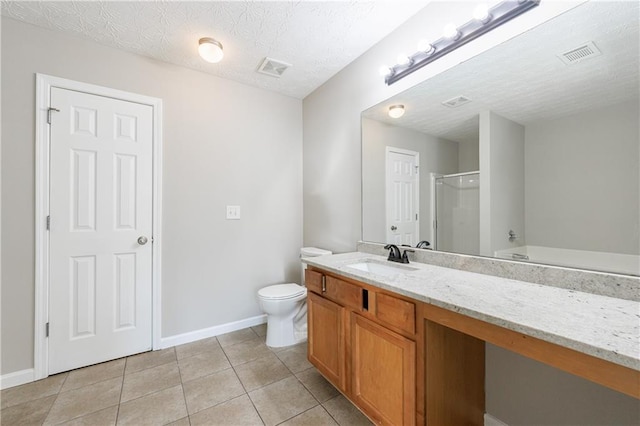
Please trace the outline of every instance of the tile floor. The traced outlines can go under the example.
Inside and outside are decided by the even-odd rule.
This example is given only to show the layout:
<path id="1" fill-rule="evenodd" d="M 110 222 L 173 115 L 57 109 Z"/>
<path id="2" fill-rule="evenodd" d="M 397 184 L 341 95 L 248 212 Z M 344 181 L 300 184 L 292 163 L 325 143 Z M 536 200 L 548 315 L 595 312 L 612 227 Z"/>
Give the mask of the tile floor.
<path id="1" fill-rule="evenodd" d="M 262 325 L 160 351 L 145 353 L 52 376 L 40 381 L 0 391 L 0 422 L 3 426 L 55 424 L 76 425 L 230 425 L 287 425 L 370 425 L 370 421 L 328 383 L 306 359 L 306 344 L 272 350 L 265 345 L 266 326 Z"/>

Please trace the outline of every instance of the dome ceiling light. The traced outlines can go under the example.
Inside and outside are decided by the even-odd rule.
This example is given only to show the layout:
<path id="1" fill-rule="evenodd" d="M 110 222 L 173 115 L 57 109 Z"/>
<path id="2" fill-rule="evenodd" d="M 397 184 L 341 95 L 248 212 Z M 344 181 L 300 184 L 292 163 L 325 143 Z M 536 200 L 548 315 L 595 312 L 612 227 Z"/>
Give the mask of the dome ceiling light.
<path id="1" fill-rule="evenodd" d="M 224 56 L 223 47 L 221 43 L 214 39 L 209 37 L 204 37 L 199 40 L 199 44 L 198 51 L 200 56 L 206 61 L 212 63 L 217 63 L 221 61 Z"/>

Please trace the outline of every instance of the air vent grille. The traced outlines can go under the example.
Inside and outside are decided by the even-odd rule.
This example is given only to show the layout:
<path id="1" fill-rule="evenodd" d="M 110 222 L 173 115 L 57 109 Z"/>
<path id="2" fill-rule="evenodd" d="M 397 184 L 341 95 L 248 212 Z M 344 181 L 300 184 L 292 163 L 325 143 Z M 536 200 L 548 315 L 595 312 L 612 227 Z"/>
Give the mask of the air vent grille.
<path id="1" fill-rule="evenodd" d="M 442 106 L 443 105 L 450 108 L 456 108 L 461 106 L 467 103 L 471 102 L 471 98 L 461 95 L 442 102 Z"/>
<path id="2" fill-rule="evenodd" d="M 601 55 L 601 51 L 597 48 L 593 42 L 588 42 L 583 45 L 563 53 L 557 56 L 566 64 L 573 64 L 578 63 L 591 58 Z"/>
<path id="3" fill-rule="evenodd" d="M 271 76 L 277 78 L 281 78 L 282 74 L 292 65 L 285 62 L 266 57 L 260 65 L 257 70 L 257 72 Z"/>

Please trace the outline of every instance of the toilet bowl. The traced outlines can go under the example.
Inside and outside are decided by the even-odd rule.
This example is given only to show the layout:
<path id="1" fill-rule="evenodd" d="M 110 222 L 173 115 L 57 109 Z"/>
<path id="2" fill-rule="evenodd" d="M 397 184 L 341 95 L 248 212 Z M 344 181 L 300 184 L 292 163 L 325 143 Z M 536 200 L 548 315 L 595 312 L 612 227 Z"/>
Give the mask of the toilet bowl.
<path id="1" fill-rule="evenodd" d="M 262 288 L 258 292 L 258 296 L 260 307 L 267 316 L 267 331 L 266 344 L 271 347 L 281 347 L 293 345 L 305 341 L 307 337 L 307 310 L 306 301 L 307 289 L 301 285 L 289 283 L 290 284 L 278 284 Z M 300 253 L 301 259 L 333 254 L 329 251 L 313 247 L 303 247 Z M 307 265 L 303 263 L 302 281 L 304 285 L 304 270 Z"/>
<path id="2" fill-rule="evenodd" d="M 280 347 L 293 345 L 306 340 L 306 335 L 302 336 L 297 335 L 294 328 L 295 324 L 295 318 L 303 309 L 306 315 L 306 309 L 305 301 L 307 293 L 307 289 L 297 284 L 291 283 L 268 286 L 263 288 L 258 291 L 258 297 L 261 309 L 267 314 L 267 331 L 266 344 L 270 347 Z"/>

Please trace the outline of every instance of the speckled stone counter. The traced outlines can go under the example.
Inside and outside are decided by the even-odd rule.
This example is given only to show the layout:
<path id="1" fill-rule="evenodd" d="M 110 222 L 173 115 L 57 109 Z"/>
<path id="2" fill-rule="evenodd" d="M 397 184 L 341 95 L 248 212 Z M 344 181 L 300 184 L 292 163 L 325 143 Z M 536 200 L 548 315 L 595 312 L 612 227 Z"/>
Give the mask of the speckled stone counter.
<path id="1" fill-rule="evenodd" d="M 342 254 L 303 259 L 307 264 L 424 302 L 571 349 L 640 371 L 640 302 L 561 288 L 413 262 L 409 266 L 417 269 L 392 276 L 384 276 L 358 270 L 347 265 L 367 261 L 387 263 L 386 257 L 360 252 Z"/>

